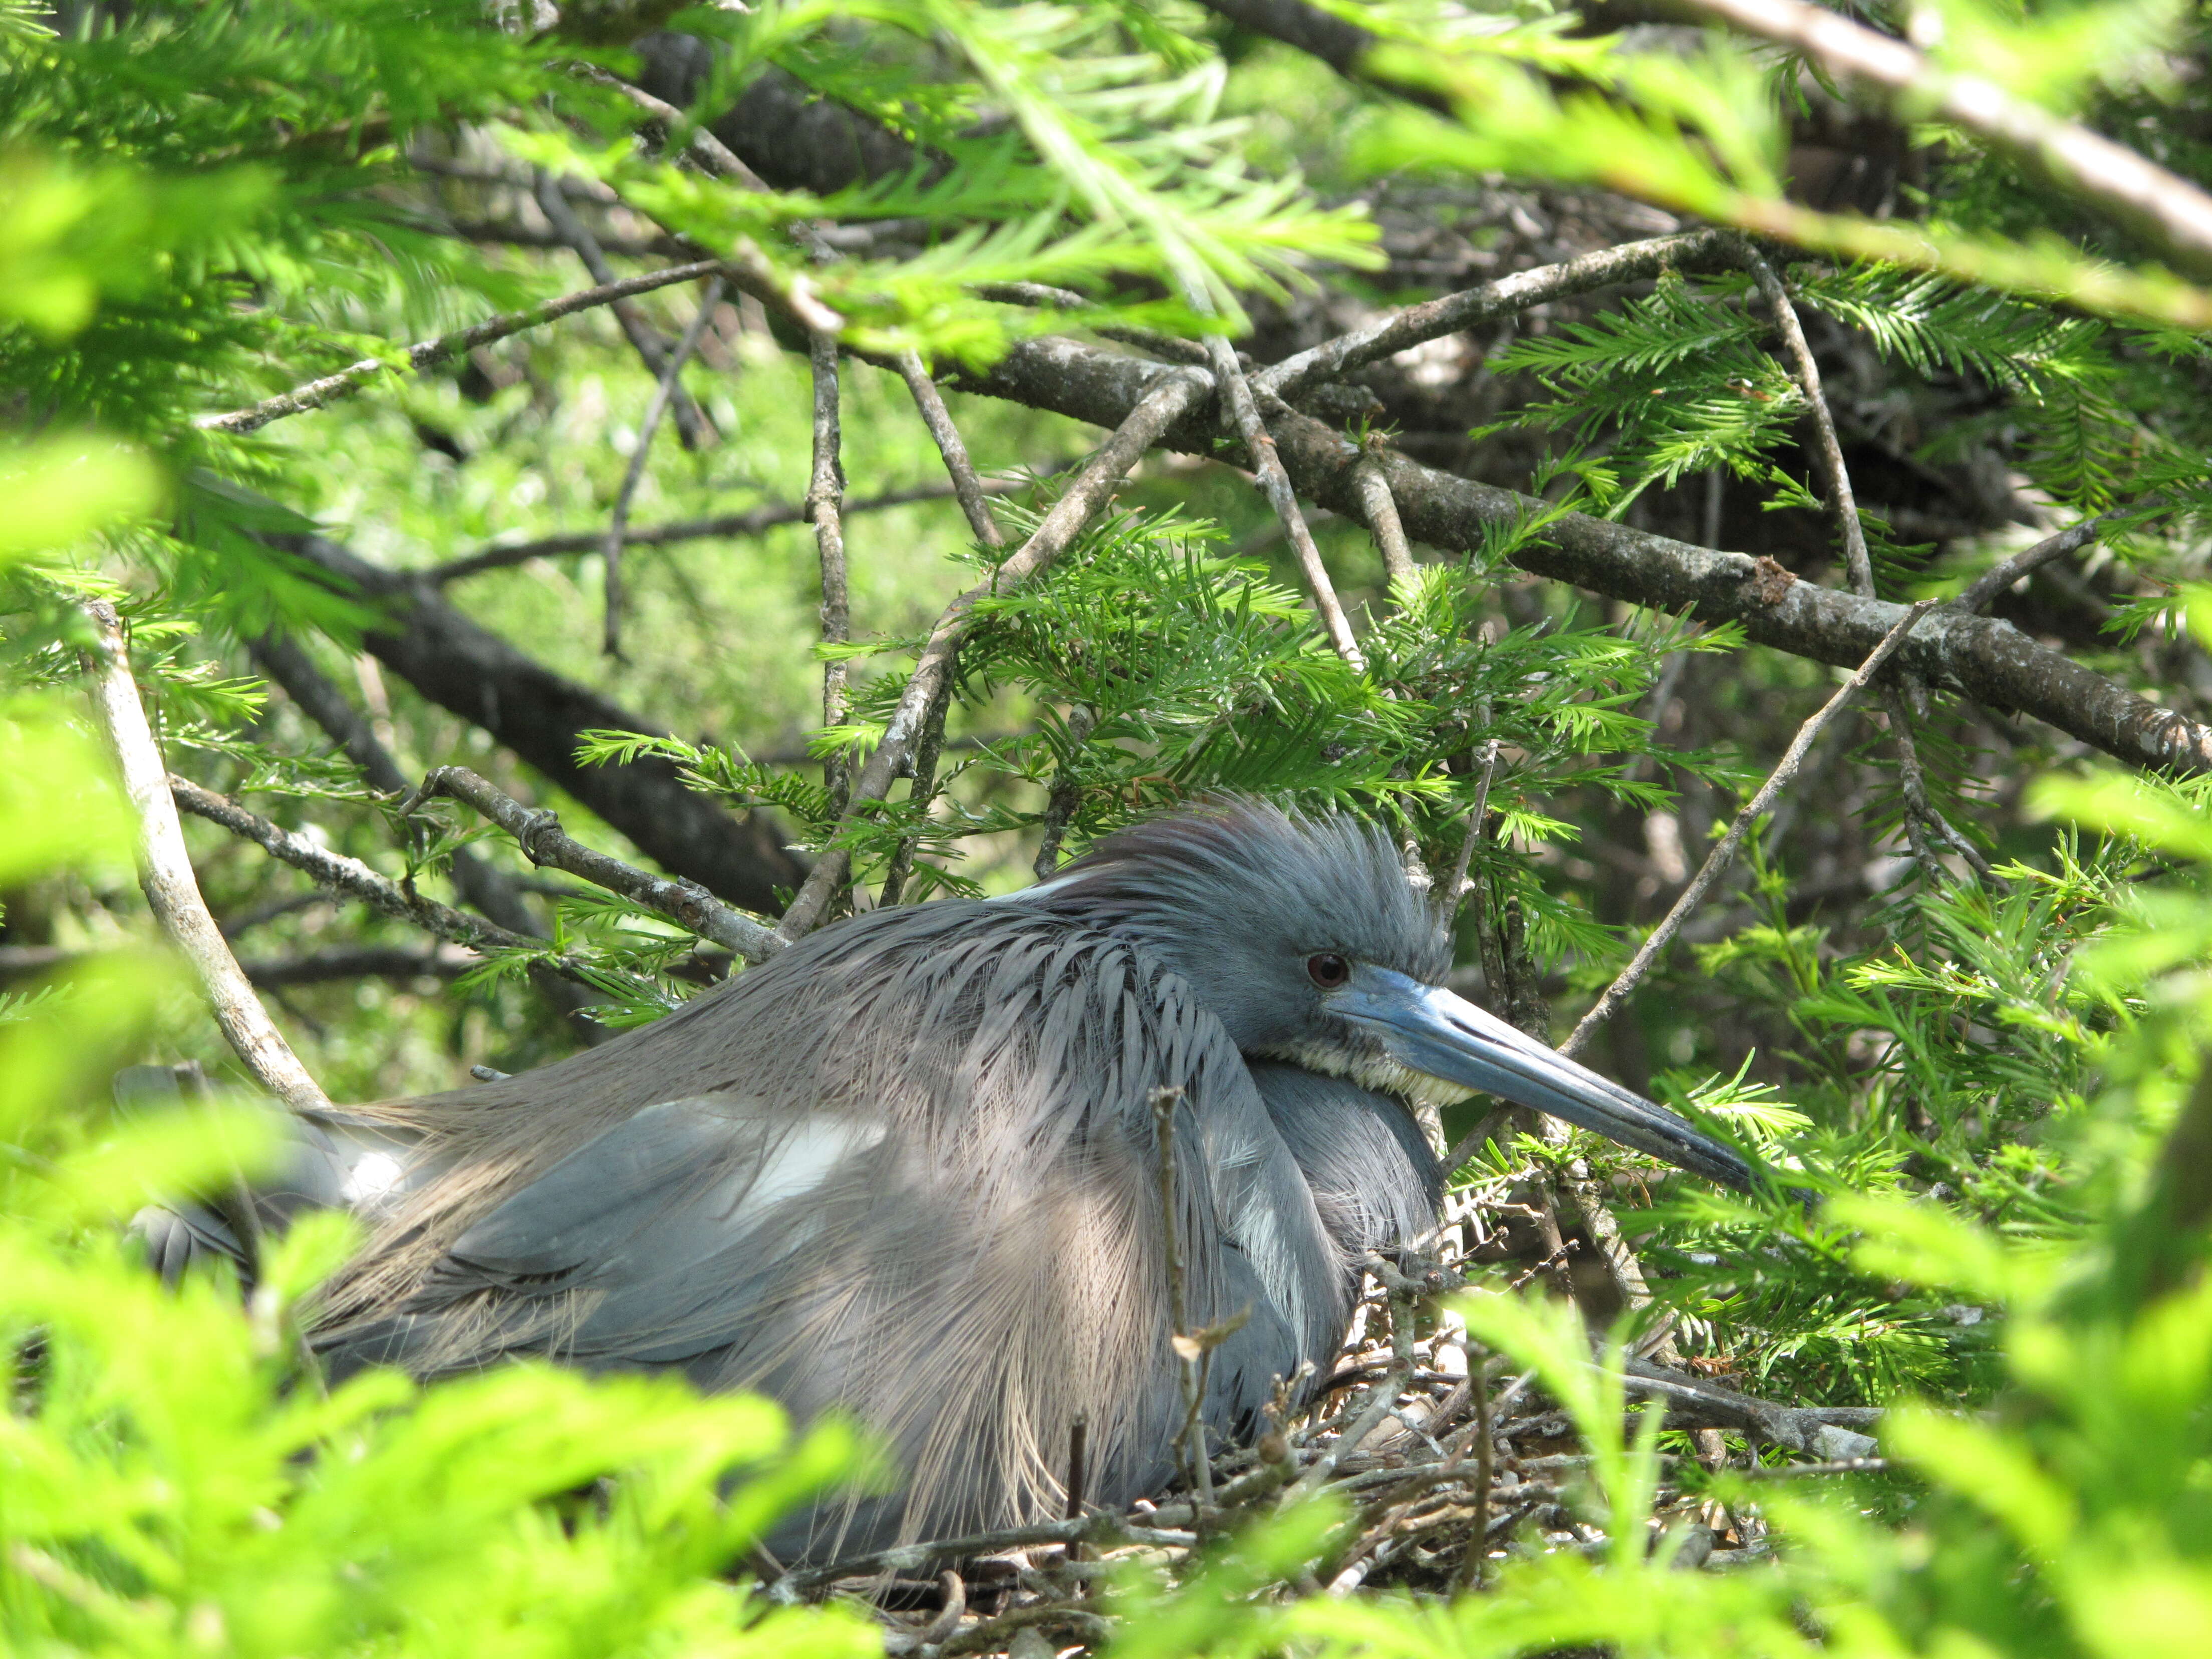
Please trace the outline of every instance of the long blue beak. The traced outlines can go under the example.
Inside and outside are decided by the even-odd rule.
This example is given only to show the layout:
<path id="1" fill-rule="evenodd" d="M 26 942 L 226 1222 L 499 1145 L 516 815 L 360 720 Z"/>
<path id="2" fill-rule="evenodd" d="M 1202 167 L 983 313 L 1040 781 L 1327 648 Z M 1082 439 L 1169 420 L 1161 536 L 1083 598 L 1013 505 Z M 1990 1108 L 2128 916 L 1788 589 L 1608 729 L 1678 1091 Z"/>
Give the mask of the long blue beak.
<path id="1" fill-rule="evenodd" d="M 1389 970 L 1360 963 L 1349 983 L 1323 999 L 1331 1012 L 1379 1036 L 1390 1056 L 1415 1072 L 1546 1113 L 1739 1190 L 1752 1186 L 1752 1168 L 1737 1152 L 1700 1133 L 1680 1115 L 1628 1091 L 1451 993 Z"/>

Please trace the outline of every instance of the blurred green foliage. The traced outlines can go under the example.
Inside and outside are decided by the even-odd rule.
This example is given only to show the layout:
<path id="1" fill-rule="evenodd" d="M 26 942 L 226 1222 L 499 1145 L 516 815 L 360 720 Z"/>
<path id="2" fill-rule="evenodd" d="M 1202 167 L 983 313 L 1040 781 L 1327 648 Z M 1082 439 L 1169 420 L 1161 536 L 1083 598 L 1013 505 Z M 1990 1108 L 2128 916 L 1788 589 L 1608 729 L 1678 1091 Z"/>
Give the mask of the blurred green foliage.
<path id="1" fill-rule="evenodd" d="M 630 224 L 725 246 L 746 239 L 850 319 L 849 343 L 983 362 L 1021 332 L 1109 323 L 1193 333 L 1194 289 L 1231 327 L 1316 274 L 1371 298 L 1380 240 L 1354 190 L 1496 168 L 1750 218 L 1781 203 L 1793 94 L 1769 57 L 1714 38 L 1693 51 L 1590 34 L 1544 6 L 1360 8 L 1397 73 L 1442 89 L 1449 118 L 1368 99 L 1180 0 L 964 6 L 948 0 L 698 8 L 686 24 L 726 45 L 702 107 L 772 66 L 872 113 L 930 164 L 824 197 L 731 191 L 632 139 L 632 111 L 568 67 L 632 64 L 621 42 L 490 27 L 477 0 L 230 0 L 0 10 L 0 890 L 67 971 L 0 994 L 0 1640 L 11 1652 L 794 1654 L 872 1651 L 876 1633 L 836 1612 L 769 1611 L 726 1574 L 765 1522 L 854 1464 L 832 1431 L 797 1439 L 761 1404 L 527 1369 L 421 1390 L 388 1376 L 324 1395 L 293 1361 L 291 1315 L 350 1236 L 302 1230 L 276 1258 L 266 1292 L 243 1310 L 219 1283 L 160 1291 L 131 1259 L 118 1224 L 154 1191 L 230 1178 L 266 1154 L 252 1115 L 218 1107 L 161 1121 L 118 1121 L 108 1077 L 150 1050 L 218 1060 L 212 1033 L 131 890 L 129 827 L 76 702 L 77 599 L 111 595 L 131 623 L 135 661 L 172 756 L 382 868 L 439 883 L 465 836 L 514 873 L 522 861 L 478 829 L 426 842 L 391 820 L 297 710 L 242 675 L 240 645 L 276 621 L 309 639 L 409 769 L 461 758 L 525 793 L 543 784 L 464 723 L 385 685 L 355 649 L 373 615 L 265 538 L 313 523 L 400 571 L 603 520 L 632 457 L 652 383 L 605 312 L 234 440 L 192 418 L 586 280 L 526 243 L 471 245 L 426 212 L 410 156 L 467 169 L 505 165 L 613 191 Z M 1480 1593 L 1450 1604 L 1297 1599 L 1278 1591 L 1341 1543 L 1334 1511 L 1297 1510 L 1231 1542 L 1182 1591 L 1131 1587 L 1122 1651 L 1537 1654 L 2195 1655 L 2212 1629 L 2212 1298 L 2203 1289 L 2204 963 L 2212 954 L 2202 786 L 2101 775 L 2045 788 L 2054 826 L 1982 834 L 1975 757 L 1948 747 L 1943 704 L 1923 732 L 1930 787 L 1991 856 L 1980 884 L 1898 870 L 1862 912 L 1806 915 L 1771 823 L 1742 902 L 1747 915 L 1662 970 L 1634 1011 L 1658 1094 L 1755 1145 L 1826 1200 L 1685 1192 L 1616 1148 L 1485 1149 L 1474 1179 L 1579 1156 L 1650 1208 L 1623 1208 L 1692 1351 L 1803 1401 L 1885 1402 L 1920 1395 L 1884 1437 L 1897 1469 L 1826 1504 L 1737 1480 L 1715 1494 L 1777 1522 L 1776 1563 L 1721 1574 L 1677 1573 L 1645 1547 L 1660 1461 L 1680 1440 L 1631 1419 L 1561 1310 L 1492 1298 L 1468 1307 L 1468 1326 L 1572 1410 L 1593 1454 L 1587 1511 L 1601 1547 L 1516 1551 Z M 1564 874 L 1618 817 L 1726 800 L 1765 769 L 1759 744 L 1832 684 L 1826 671 L 1680 620 L 1521 585 L 1510 561 L 1543 514 L 1395 588 L 1356 526 L 1317 526 L 1340 590 L 1362 617 L 1364 673 L 1329 652 L 1241 482 L 1152 461 L 1045 580 L 984 606 L 949 720 L 956 747 L 921 796 L 841 832 L 812 759 L 866 746 L 903 684 L 902 664 L 946 595 L 988 568 L 951 509 L 924 502 L 854 519 L 856 699 L 844 726 L 822 729 L 805 526 L 632 553 L 629 660 L 604 661 L 590 621 L 605 600 L 597 560 L 541 557 L 448 587 L 477 617 L 556 669 L 684 735 L 597 739 L 599 752 L 659 752 L 740 805 L 771 801 L 809 846 L 851 842 L 865 882 L 918 842 L 911 899 L 1023 880 L 1048 817 L 1070 848 L 1207 787 L 1261 790 L 1387 819 L 1433 871 L 1452 868 L 1480 795 L 1495 816 L 1470 848 L 1476 910 L 1512 913 L 1556 995 L 1593 994 L 1625 960 L 1635 933 Z M 2212 637 L 2191 510 L 2208 501 L 2204 338 L 2165 322 L 2178 292 L 2018 163 L 1954 131 L 1912 228 L 1794 219 L 1810 252 L 1890 252 L 1905 264 L 1790 268 L 1807 310 L 1853 331 L 1887 374 L 1882 395 L 1907 408 L 1936 386 L 1975 400 L 1911 442 L 1916 462 L 1997 454 L 2045 502 L 2069 514 L 2136 508 L 2115 551 L 2141 576 L 2095 664 L 2190 625 Z M 1530 389 L 1482 436 L 1515 437 L 1537 459 L 1523 479 L 1555 506 L 1629 520 L 1668 486 L 1725 472 L 1765 511 L 1818 504 L 1792 467 L 1800 403 L 1740 277 L 1671 278 L 1645 298 L 1569 326 L 1523 332 L 1486 372 Z M 1940 52 L 2019 89 L 2154 131 L 2168 163 L 2202 174 L 2202 19 L 2164 3 L 1999 8 L 1945 0 Z M 434 994 L 372 979 L 294 993 L 287 1027 L 340 1098 L 446 1086 L 472 1060 L 519 1069 L 570 1043 L 520 978 L 519 956 Z M 806 487 L 805 363 L 757 317 L 684 372 L 722 441 L 695 453 L 663 442 L 647 459 L 632 520 L 642 526 L 793 501 Z M 552 894 L 553 948 L 592 961 L 611 1023 L 656 1018 L 707 972 L 693 941 L 595 893 Z M 204 885 L 250 939 L 417 941 L 311 900 L 257 853 L 194 827 Z M 939 467 L 892 379 L 848 365 L 843 462 L 859 497 L 936 478 Z M 1047 476 L 1006 501 L 1018 532 L 1052 499 L 1050 475 L 1092 441 L 1073 424 L 980 398 L 953 399 L 971 450 Z M 1672 744 L 1648 694 L 1686 651 L 1726 662 L 1707 694 L 1733 715 L 1734 738 Z M 1883 591 L 1948 592 L 1998 550 L 1936 568 L 1869 520 Z M 1019 279 L 1073 288 L 1090 309 L 1057 313 L 984 301 L 975 285 Z M 785 233 L 817 218 L 882 234 L 817 268 Z M 658 293 L 638 313 L 679 333 L 690 297 Z M 1864 810 L 1883 836 L 1901 809 L 1887 782 Z M 1726 998 L 1737 1022 L 1717 1037 L 1695 998 Z"/>

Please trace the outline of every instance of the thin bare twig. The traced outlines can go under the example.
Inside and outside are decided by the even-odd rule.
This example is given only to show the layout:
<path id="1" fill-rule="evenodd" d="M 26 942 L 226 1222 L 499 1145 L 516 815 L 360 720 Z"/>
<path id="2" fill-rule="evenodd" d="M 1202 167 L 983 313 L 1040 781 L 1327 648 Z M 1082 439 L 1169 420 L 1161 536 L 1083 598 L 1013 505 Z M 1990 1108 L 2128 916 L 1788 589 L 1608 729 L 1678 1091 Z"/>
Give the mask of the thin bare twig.
<path id="1" fill-rule="evenodd" d="M 1231 346 L 1224 337 L 1212 334 L 1205 341 L 1212 362 L 1224 421 L 1242 437 L 1258 481 L 1289 538 L 1300 563 L 1314 606 L 1337 653 L 1356 670 L 1364 671 L 1365 663 L 1298 504 L 1294 490 Z"/>
<path id="2" fill-rule="evenodd" d="M 626 546 L 664 545 L 688 540 L 748 536 L 806 520 L 804 501 L 769 502 L 738 513 L 633 529 L 626 534 Z M 507 545 L 488 547 L 474 554 L 414 573 L 422 580 L 441 585 L 492 570 L 509 568 L 538 557 L 594 551 L 601 545 L 602 531 L 564 532 Z M 844 518 L 922 502 L 942 501 L 955 495 L 950 482 L 910 487 L 845 502 L 841 512 Z M 988 495 L 1008 495 L 1028 487 L 1029 480 L 981 479 L 979 487 Z"/>
<path id="3" fill-rule="evenodd" d="M 1775 321 L 1812 423 L 1825 486 L 1826 507 L 1843 545 L 1851 588 L 1863 599 L 1877 597 L 1871 560 L 1849 473 L 1818 367 L 1791 296 L 1770 264 L 1746 244 L 1746 263 Z M 1915 860 L 1931 878 L 1942 872 L 1927 836 L 1930 829 L 1958 850 L 1981 875 L 1990 873 L 1986 860 L 1938 814 L 1929 796 L 1907 702 L 1908 689 L 1924 699 L 1924 687 L 1911 680 L 1901 689 L 1894 675 L 1883 678 L 1877 690 L 1898 748 L 1907 837 Z"/>
<path id="4" fill-rule="evenodd" d="M 1449 885 L 1445 890 L 1445 901 L 1455 915 L 1468 890 L 1468 876 L 1476 847 L 1485 836 L 1488 799 L 1501 750 L 1501 742 L 1493 737 L 1485 744 L 1481 772 L 1475 797 Z"/>
<path id="5" fill-rule="evenodd" d="M 1559 1050 L 1571 1058 L 1637 985 L 1715 881 L 1730 866 L 1749 829 L 1794 778 L 1815 739 L 1894 654 L 1913 627 L 1937 602 L 1925 599 L 1910 607 L 1841 688 L 1801 727 L 1773 772 L 1738 814 L 1728 831 L 1664 919 Z"/>
<path id="6" fill-rule="evenodd" d="M 575 63 L 568 66 L 577 75 L 612 89 L 665 126 L 671 137 L 687 130 L 690 154 L 703 170 L 757 192 L 769 192 L 769 185 L 710 130 L 692 121 L 684 112 L 648 92 L 591 64 Z M 791 238 L 817 263 L 828 263 L 838 257 L 810 224 L 794 219 L 785 227 Z M 819 324 L 808 323 L 810 329 L 818 329 Z"/>
<path id="7" fill-rule="evenodd" d="M 549 810 L 527 808 L 467 768 L 447 766 L 432 769 L 417 791 L 398 808 L 403 814 L 441 793 L 461 801 L 512 835 L 532 864 L 560 869 L 629 899 L 751 962 L 763 961 L 783 947 L 769 927 L 726 905 L 693 881 L 653 875 L 576 842 L 561 829 L 557 815 Z"/>
<path id="8" fill-rule="evenodd" d="M 602 547 L 605 611 L 603 649 L 605 655 L 620 659 L 620 629 L 623 595 L 621 560 L 625 541 L 630 505 L 649 459 L 652 442 L 661 419 L 675 402 L 686 401 L 680 383 L 681 370 L 696 351 L 724 289 L 724 280 L 718 276 L 707 284 L 693 319 L 671 353 L 640 422 L 635 447 L 611 509 Z"/>
<path id="9" fill-rule="evenodd" d="M 235 434 L 249 433 L 280 418 L 317 409 L 360 389 L 368 381 L 402 367 L 420 373 L 450 356 L 585 311 L 671 285 L 714 276 L 726 270 L 722 261 L 703 260 L 645 273 L 574 293 L 519 312 L 505 313 L 404 349 L 398 362 L 371 357 L 241 410 L 193 417 L 196 428 Z"/>
<path id="10" fill-rule="evenodd" d="M 1206 348 L 1197 342 L 1148 330 L 1092 321 L 1079 316 L 1069 319 L 1103 337 L 1129 344 L 1165 361 L 1204 368 L 1211 364 Z M 1012 282 L 979 284 L 971 290 L 980 298 L 994 302 L 1031 307 L 1082 312 L 1092 309 L 1093 302 L 1079 292 L 1034 283 Z"/>
<path id="11" fill-rule="evenodd" d="M 1286 398 L 1316 380 L 1335 378 L 1432 339 L 1455 333 L 1486 321 L 1607 286 L 1650 278 L 1665 270 L 1704 270 L 1732 268 L 1739 262 L 1738 240 L 1732 231 L 1701 230 L 1604 249 L 1561 264 L 1522 272 L 1399 311 L 1279 362 L 1253 377 L 1256 389 Z"/>
<path id="12" fill-rule="evenodd" d="M 988 505 L 990 487 L 980 477 L 936 384 L 917 353 L 909 349 L 895 358 L 896 366 L 939 450 L 954 493 L 978 543 L 994 550 L 1004 547 L 1004 536 Z M 953 671 L 950 664 L 936 693 L 926 708 L 916 742 L 908 801 L 927 807 L 934 793 L 936 765 L 943 744 L 945 723 L 949 713 Z M 918 850 L 920 836 L 903 836 L 895 850 L 881 888 L 880 902 L 896 902 Z"/>
<path id="13" fill-rule="evenodd" d="M 360 860 L 331 851 L 317 842 L 283 829 L 234 800 L 173 774 L 166 781 L 176 806 L 256 844 L 280 861 L 301 872 L 330 893 L 364 902 L 384 914 L 410 923 L 438 937 L 480 951 L 537 949 L 542 941 L 432 900 L 384 876 Z"/>
<path id="14" fill-rule="evenodd" d="M 162 760 L 133 678 L 118 612 L 111 602 L 95 599 L 84 607 L 96 641 L 85 662 L 94 711 L 117 763 L 134 822 L 141 884 L 157 921 L 197 975 L 224 1036 L 253 1077 L 295 1112 L 327 1109 L 330 1101 L 272 1022 L 207 908 L 189 857 Z"/>
<path id="15" fill-rule="evenodd" d="M 821 581 L 819 615 L 822 641 L 828 646 L 844 645 L 850 641 L 850 612 L 846 556 L 841 513 L 845 479 L 842 467 L 837 344 L 834 337 L 816 332 L 809 339 L 812 389 L 811 473 L 806 498 L 807 517 L 814 526 Z M 841 656 L 824 660 L 822 704 L 823 726 L 842 726 L 848 711 L 848 663 Z M 823 762 L 824 778 L 833 817 L 842 817 L 849 790 L 849 762 L 842 753 L 834 753 Z"/>
<path id="16" fill-rule="evenodd" d="M 280 686 L 295 704 L 341 746 L 373 787 L 397 798 L 407 795 L 412 786 L 397 761 L 384 747 L 369 724 L 324 675 L 295 640 L 272 633 L 248 644 L 252 660 Z M 449 858 L 450 877 L 461 898 L 512 934 L 541 939 L 544 933 L 514 879 L 470 848 L 454 848 Z M 585 984 L 544 963 L 532 963 L 531 981 L 568 1019 L 572 1030 L 586 1043 L 597 1044 L 612 1033 L 585 1012 L 596 999 Z"/>
<path id="17" fill-rule="evenodd" d="M 1044 815 L 1039 851 L 1031 866 L 1040 883 L 1049 879 L 1056 870 L 1060 847 L 1069 823 L 1081 800 L 1081 787 L 1073 763 L 1097 725 L 1097 711 L 1086 704 L 1072 709 L 1065 725 L 1068 740 L 1068 758 L 1057 769 Z"/>
<path id="18" fill-rule="evenodd" d="M 1875 588 L 1869 553 L 1839 442 L 1815 360 L 1790 295 L 1769 263 L 1745 243 L 1745 261 L 1765 301 L 1784 346 L 1784 351 L 1814 428 L 1816 453 L 1826 487 L 1826 506 L 1844 548 L 1851 590 L 1863 597 L 1875 597 Z"/>
<path id="19" fill-rule="evenodd" d="M 955 599 L 937 620 L 881 741 L 854 781 L 851 811 L 882 799 L 913 757 L 929 708 L 949 676 L 955 655 L 970 628 L 975 607 L 985 597 L 1024 583 L 1049 565 L 1080 532 L 1127 471 L 1164 432 L 1212 392 L 1211 382 L 1185 370 L 1165 374 L 1081 471 L 1031 537 L 988 579 Z M 844 848 L 824 847 L 778 930 L 786 942 L 801 937 L 821 920 L 830 896 L 844 881 L 851 860 Z"/>
<path id="20" fill-rule="evenodd" d="M 708 128 L 692 122 L 682 110 L 593 64 L 574 62 L 567 65 L 571 73 L 617 93 L 665 127 L 672 138 L 688 129 L 688 147 L 708 171 L 733 180 L 755 191 L 768 193 L 770 186 Z"/>
<path id="21" fill-rule="evenodd" d="M 1401 582 L 1412 580 L 1418 569 L 1386 478 L 1371 459 L 1364 459 L 1354 469 L 1353 482 L 1369 528 L 1382 555 L 1390 586 L 1394 589 Z"/>
<path id="22" fill-rule="evenodd" d="M 938 684 L 933 701 L 924 712 L 915 750 L 908 800 L 924 803 L 924 811 L 934 796 L 937 769 L 944 744 L 945 725 L 955 681 L 951 668 Z M 919 850 L 920 833 L 902 838 L 887 867 L 877 901 L 880 906 L 898 902 Z"/>
<path id="23" fill-rule="evenodd" d="M 595 283 L 610 284 L 617 279 L 596 235 L 571 206 L 558 177 L 541 168 L 535 171 L 532 195 L 557 237 L 577 256 Z M 619 301 L 609 307 L 617 323 L 647 370 L 659 380 L 665 379 L 672 356 L 670 346 L 638 307 L 629 301 Z M 718 436 L 711 422 L 679 384 L 674 388 L 675 417 L 684 447 L 694 451 L 707 447 Z"/>
<path id="24" fill-rule="evenodd" d="M 2042 566 L 2077 551 L 2099 539 L 2112 523 L 2141 509 L 2131 509 L 2126 513 L 2109 513 L 2093 517 L 2043 539 L 2008 556 L 1968 586 L 1953 602 L 1958 608 L 1977 613 L 1985 612 L 1997 596 Z"/>
<path id="25" fill-rule="evenodd" d="M 1211 1468 L 1201 1419 L 1200 1367 L 1205 1355 L 1189 1326 L 1186 1269 L 1177 1214 L 1175 1117 L 1185 1093 L 1180 1086 L 1156 1089 L 1152 1096 L 1158 1164 L 1157 1184 L 1162 1218 L 1162 1237 L 1169 1280 L 1172 1346 L 1180 1366 L 1186 1418 L 1176 1443 L 1184 1463 L 1186 1480 L 1201 1507 L 1212 1502 Z"/>
<path id="26" fill-rule="evenodd" d="M 963 439 L 951 416 L 939 390 L 917 353 L 910 349 L 900 353 L 894 362 L 939 452 L 956 495 L 978 541 L 994 550 L 1004 546 L 1004 537 L 990 509 L 985 484 L 977 474 Z"/>

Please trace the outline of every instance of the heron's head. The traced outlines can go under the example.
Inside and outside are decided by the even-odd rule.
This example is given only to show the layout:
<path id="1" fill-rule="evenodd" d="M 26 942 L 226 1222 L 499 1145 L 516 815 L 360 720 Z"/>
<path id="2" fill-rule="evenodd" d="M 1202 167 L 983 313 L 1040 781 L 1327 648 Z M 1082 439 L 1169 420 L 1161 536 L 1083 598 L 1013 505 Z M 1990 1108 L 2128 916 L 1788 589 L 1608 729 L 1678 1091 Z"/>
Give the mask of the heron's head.
<path id="1" fill-rule="evenodd" d="M 1340 814 L 1302 819 L 1257 801 L 1218 801 L 1121 832 L 1019 899 L 1137 939 L 1180 972 L 1248 1056 L 1284 1060 L 1407 1100 L 1450 1103 L 1480 1091 L 1559 1117 L 1713 1179 L 1741 1187 L 1750 1179 L 1745 1161 L 1679 1117 L 1592 1073 L 1443 988 L 1451 954 L 1443 914 L 1409 878 L 1397 850 L 1379 830 Z"/>

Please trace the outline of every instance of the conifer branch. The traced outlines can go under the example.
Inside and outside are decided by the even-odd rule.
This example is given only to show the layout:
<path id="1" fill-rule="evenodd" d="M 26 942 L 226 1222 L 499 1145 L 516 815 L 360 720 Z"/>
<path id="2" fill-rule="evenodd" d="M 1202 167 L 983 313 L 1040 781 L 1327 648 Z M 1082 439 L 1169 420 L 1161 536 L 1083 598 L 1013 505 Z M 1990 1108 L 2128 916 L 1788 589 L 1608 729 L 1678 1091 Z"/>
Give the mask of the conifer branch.
<path id="1" fill-rule="evenodd" d="M 1838 666 L 1856 665 L 1899 621 L 1904 607 L 1791 579 L 1747 556 L 1694 546 L 1583 514 L 1549 516 L 1540 536 L 1523 543 L 1510 556 L 1524 570 L 1659 611 L 1694 611 L 1706 624 L 1735 619 L 1752 641 Z M 1901 651 L 1900 662 L 1922 678 L 2000 710 L 2030 714 L 2129 764 L 2160 770 L 2212 771 L 2212 727 L 2163 708 L 2030 639 L 2011 625 L 1947 606 L 1926 617 Z M 1365 457 L 1382 471 L 1409 537 L 1449 552 L 1479 549 L 1486 532 L 1553 513 L 1542 501 L 1426 467 L 1395 450 L 1363 451 L 1323 422 L 1287 410 L 1270 428 L 1291 480 L 1305 499 L 1351 515 L 1359 512 L 1353 469 Z M 990 369 L 964 378 L 968 388 L 1113 428 L 1127 416 L 1158 368 L 1061 337 L 1022 341 Z M 1188 453 L 1214 453 L 1212 424 L 1187 420 L 1162 434 L 1161 442 Z"/>
<path id="2" fill-rule="evenodd" d="M 1947 121 L 1986 141 L 2092 207 L 2103 210 L 2193 277 L 2212 279 L 2212 194 L 2126 147 L 2014 94 L 1990 80 L 1944 69 L 1911 46 L 1803 0 L 1680 0 L 1686 9 L 1802 53 L 1833 81 L 1865 89 L 1906 118 Z"/>

